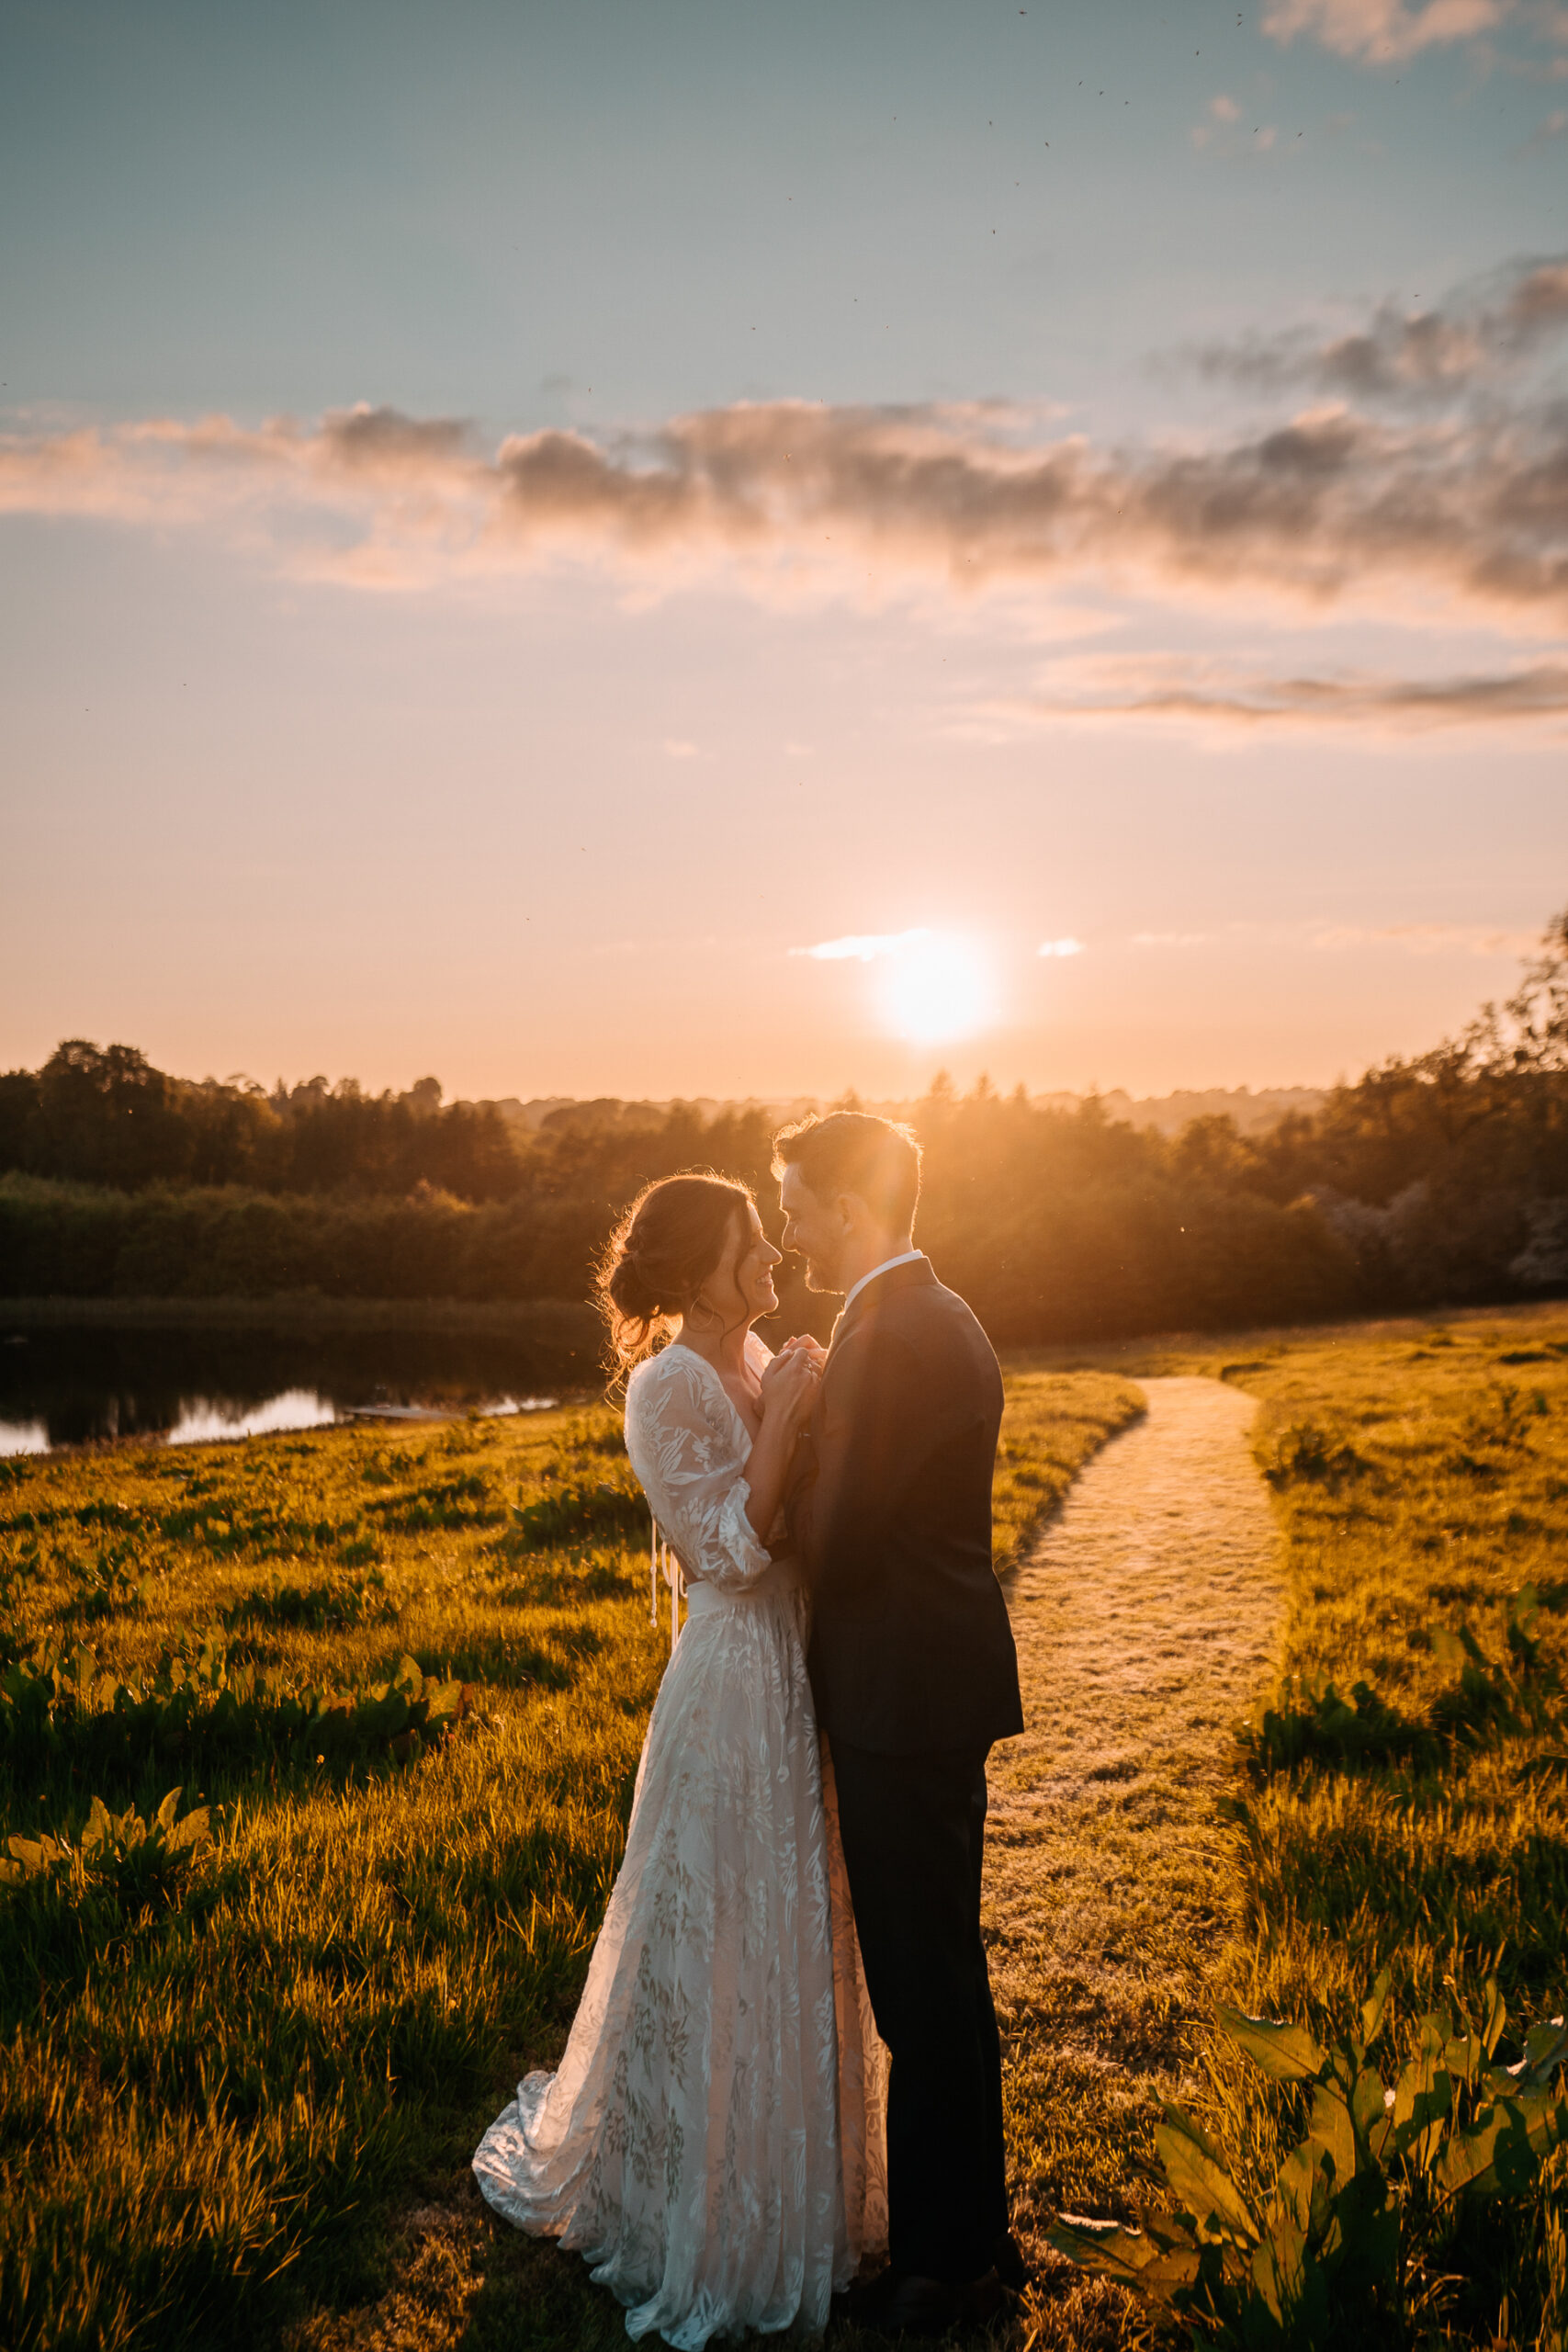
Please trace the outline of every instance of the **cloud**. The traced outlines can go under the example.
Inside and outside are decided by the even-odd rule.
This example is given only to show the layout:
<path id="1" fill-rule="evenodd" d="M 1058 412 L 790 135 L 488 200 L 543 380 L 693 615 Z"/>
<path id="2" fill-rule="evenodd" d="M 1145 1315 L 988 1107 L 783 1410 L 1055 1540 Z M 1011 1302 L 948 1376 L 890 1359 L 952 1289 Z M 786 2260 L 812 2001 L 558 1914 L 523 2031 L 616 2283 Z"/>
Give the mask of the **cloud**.
<path id="1" fill-rule="evenodd" d="M 1461 954 L 1476 956 L 1516 957 L 1540 950 L 1540 941 L 1539 932 L 1523 933 L 1482 925 L 1427 922 L 1410 922 L 1370 928 L 1338 925 L 1321 928 L 1309 942 L 1317 950 L 1331 951 L 1368 944 L 1392 944 L 1415 955 Z"/>
<path id="2" fill-rule="evenodd" d="M 1254 125 L 1250 133 L 1235 129 L 1242 118 L 1242 109 L 1236 101 L 1224 93 L 1215 95 L 1209 102 L 1209 119 L 1194 127 L 1190 134 L 1193 146 L 1225 156 L 1266 153 L 1274 147 L 1278 136 L 1276 125 Z"/>
<path id="3" fill-rule="evenodd" d="M 791 948 L 790 955 L 822 961 L 857 960 L 867 963 L 882 957 L 898 955 L 930 941 L 934 936 L 928 928 L 913 928 L 897 933 L 849 935 L 807 946 Z"/>
<path id="4" fill-rule="evenodd" d="M 329 413 L 310 427 L 283 416 L 249 428 L 222 414 L 188 421 L 158 419 L 52 434 L 0 435 L 0 512 L 91 519 L 152 528 L 216 527 L 276 553 L 288 541 L 289 567 L 305 574 L 330 570 L 360 585 L 395 584 L 407 573 L 407 550 L 444 548 L 448 559 L 473 536 L 490 497 L 490 469 L 473 448 L 471 427 L 462 420 L 411 418 L 391 408 L 365 405 Z M 299 518 L 329 526 L 300 541 Z"/>
<path id="5" fill-rule="evenodd" d="M 1403 310 L 1389 302 L 1380 306 L 1364 330 L 1324 340 L 1300 329 L 1207 346 L 1194 356 L 1202 373 L 1278 394 L 1294 387 L 1355 401 L 1453 402 L 1480 382 L 1506 378 L 1568 331 L 1568 254 L 1516 260 L 1427 310 Z"/>
<path id="6" fill-rule="evenodd" d="M 1265 11 L 1260 28 L 1265 35 L 1286 46 L 1303 34 L 1341 56 L 1371 62 L 1404 62 L 1428 48 L 1472 40 L 1499 28 L 1517 13 L 1513 0 L 1426 0 L 1426 5 L 1405 6 L 1404 0 L 1275 0 Z"/>
<path id="7" fill-rule="evenodd" d="M 1540 935 L 1497 926 L 1429 922 L 1360 926 L 1314 922 L 1268 924 L 1245 920 L 1233 922 L 1216 931 L 1179 932 L 1144 932 L 1132 935 L 1130 944 L 1142 948 L 1190 948 L 1218 944 L 1270 943 L 1281 946 L 1303 946 L 1314 952 L 1335 953 L 1359 947 L 1393 946 L 1411 955 L 1461 954 L 1473 956 L 1515 957 L 1539 951 Z"/>
<path id="8" fill-rule="evenodd" d="M 618 569 L 664 588 L 722 567 L 793 593 L 863 593 L 868 578 L 961 593 L 998 582 L 1044 586 L 1076 577 L 1187 599 L 1198 592 L 1255 610 L 1262 590 L 1322 605 L 1404 583 L 1427 595 L 1552 619 L 1568 605 L 1568 409 L 1562 402 L 1408 422 L 1380 421 L 1342 401 L 1319 404 L 1260 428 L 1199 442 L 1113 448 L 1077 435 L 1028 441 L 979 408 L 841 406 L 781 400 L 698 412 L 612 441 L 555 428 L 508 438 L 487 458 L 460 423 L 368 408 L 332 414 L 312 429 L 284 419 L 251 430 L 221 416 L 0 439 L 0 511 L 95 517 L 143 526 L 214 526 L 266 544 L 272 560 L 298 572 L 373 588 L 526 571 L 564 560 Z M 1531 271 L 1509 300 L 1517 322 L 1558 316 L 1565 264 Z"/>
<path id="9" fill-rule="evenodd" d="M 1355 726 L 1365 730 L 1405 732 L 1447 727 L 1568 720 L 1568 663 L 1548 662 L 1496 673 L 1417 679 L 1371 675 L 1270 677 L 1244 674 L 1224 663 L 1166 654 L 1127 654 L 1053 663 L 1034 695 L 985 704 L 976 715 L 1003 731 L 1068 718 L 1162 718 L 1229 728 Z"/>
<path id="10" fill-rule="evenodd" d="M 1084 952 L 1084 943 L 1073 937 L 1066 937 L 1043 942 L 1038 946 L 1037 955 L 1042 957 L 1073 957 Z"/>
<path id="11" fill-rule="evenodd" d="M 689 759 L 697 755 L 698 747 L 694 741 L 679 739 L 666 739 L 661 745 L 666 756 L 674 759 Z"/>

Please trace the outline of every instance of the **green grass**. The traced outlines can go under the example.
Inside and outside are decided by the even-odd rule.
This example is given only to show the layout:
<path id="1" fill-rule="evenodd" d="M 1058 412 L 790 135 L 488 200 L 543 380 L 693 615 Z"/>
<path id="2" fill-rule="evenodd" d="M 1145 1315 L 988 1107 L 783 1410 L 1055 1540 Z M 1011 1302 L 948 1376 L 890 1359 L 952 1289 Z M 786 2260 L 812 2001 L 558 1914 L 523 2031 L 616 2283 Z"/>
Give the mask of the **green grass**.
<path id="1" fill-rule="evenodd" d="M 133 1446 L 0 1466 L 0 1837 L 69 1849 L 0 1890 L 0 2340 L 30 2346 L 438 2345 L 536 2346 L 624 2342 L 620 2309 L 590 2287 L 581 2262 L 489 2223 L 466 2169 L 471 2148 L 525 2067 L 558 2055 L 620 1854 L 642 1735 L 667 1650 L 651 1626 L 636 1494 L 613 1414 L 600 1408 L 386 1435 L 351 1429 L 176 1451 Z M 1012 1380 L 998 1494 L 998 1551 L 1009 1556 L 1089 1452 L 1138 1409 L 1126 1383 L 1093 1373 Z M 156 1839 L 84 1843 L 94 1801 L 148 1823 L 177 1783 L 180 1816 L 208 1807 L 213 1838 L 170 1860 Z M 301 1733 L 301 1709 L 326 1690 L 389 1710 L 386 1736 L 317 1744 Z M 396 1733 L 399 1675 L 467 1686 L 465 1712 L 448 1732 Z M 173 1705 L 195 1678 L 211 1708 L 220 1684 L 249 1695 L 246 1741 L 225 1743 Z M 55 1662 L 68 1685 L 40 1733 L 18 1728 L 18 1699 Z"/>
<path id="2" fill-rule="evenodd" d="M 232 1677 L 252 1668 L 279 1688 L 376 1690 L 410 1657 L 423 1676 L 468 1685 L 469 1709 L 446 1738 L 234 1757 L 129 1752 L 96 1778 L 68 1736 L 25 1770 L 0 1747 L 0 1828 L 69 1841 L 76 1858 L 0 1892 L 0 2339 L 43 2346 L 468 2346 L 468 2352 L 622 2344 L 621 2312 L 589 2286 L 580 2261 L 490 2222 L 466 2171 L 472 2145 L 524 2067 L 558 2054 L 620 1851 L 632 1778 L 666 1643 L 649 1627 L 645 1557 L 632 1537 L 628 1474 L 610 1414 L 596 1410 L 385 1435 L 352 1430 L 175 1452 L 127 1447 L 0 1471 L 0 1659 L 90 1645 L 98 1672 L 146 1691 L 168 1653 L 194 1662 L 215 1633 Z M 1568 1749 L 1557 1679 L 1568 1667 L 1568 1310 L 1535 1310 L 1101 1351 L 1091 1372 L 1033 1366 L 1011 1373 L 996 1496 L 998 1560 L 1010 1562 L 1094 1448 L 1135 1415 L 1140 1371 L 1206 1371 L 1260 1397 L 1255 1443 L 1283 1538 L 1282 1688 L 1260 1697 L 1203 1839 L 1218 1899 L 1204 1925 L 1191 1846 L 1149 1791 L 1141 1814 L 1148 1933 L 1118 1980 L 1046 1973 L 1007 2020 L 1010 2143 L 1032 2233 L 1055 2199 L 1124 2211 L 1161 2087 L 1198 2102 L 1246 2163 L 1269 2160 L 1281 2107 L 1252 2086 L 1246 2105 L 1201 2020 L 1211 1997 L 1341 2030 L 1386 1962 L 1395 2040 L 1448 1986 L 1472 2003 L 1493 1965 L 1518 2020 L 1568 2007 L 1568 1780 L 1527 1767 Z M 1568 2184 L 1560 2167 L 1529 2210 L 1451 2240 L 1430 2342 L 1551 2346 L 1568 2321 Z M 1047 2273 L 1013 2344 L 1082 2351 L 1138 2342 L 1141 2319 L 1115 2290 Z M 147 1820 L 177 1781 L 182 1810 L 210 1806 L 214 1841 L 178 1870 L 81 1846 L 93 1797 Z M 1329 1684 L 1376 1737 L 1345 1732 Z"/>
<path id="3" fill-rule="evenodd" d="M 1563 2012 L 1568 1987 L 1568 1775 L 1549 1761 L 1564 1749 L 1562 1673 L 1568 1666 L 1568 1310 L 1538 1310 L 1275 1338 L 1188 1361 L 1259 1396 L 1254 1451 L 1274 1491 L 1285 1544 L 1287 1589 L 1273 1724 L 1255 1710 L 1230 1811 L 1235 1933 L 1229 1985 L 1248 2010 L 1304 2021 L 1323 2035 L 1348 2030 L 1382 1966 L 1392 1971 L 1391 2041 L 1397 2047 L 1419 2013 L 1451 1995 L 1479 2014 L 1484 1976 L 1495 1968 L 1516 2024 Z M 1432 2343 L 1555 2345 L 1568 2323 L 1563 2257 L 1568 2173 L 1553 2159 L 1545 2200 L 1461 2226 L 1433 2258 L 1454 2276 L 1437 2300 Z M 1235 2072 L 1211 2052 L 1214 2120 L 1261 2166 L 1275 2155 L 1277 2110 L 1252 2085 L 1243 2120 Z M 1328 1685 L 1382 1737 L 1362 1738 L 1326 1699 Z M 1521 1626 L 1517 1601 L 1529 1587 L 1540 1607 Z"/>
<path id="4" fill-rule="evenodd" d="M 1410 1731 L 1436 1731 L 1408 1757 L 1342 1762 L 1329 1752 L 1292 1770 L 1256 1770 L 1243 1821 L 1255 1996 L 1328 2030 L 1348 2027 L 1352 2006 L 1385 1962 L 1394 1970 L 1395 2001 L 1413 2016 L 1440 1993 L 1446 1975 L 1478 1992 L 1480 1964 L 1501 1946 L 1500 1983 L 1516 2009 L 1562 2000 L 1568 1962 L 1568 1812 L 1560 1781 L 1519 1778 L 1532 1759 L 1559 1748 L 1557 1678 L 1568 1665 L 1568 1312 L 1556 1320 L 1498 1318 L 1293 1345 L 1227 1375 L 1263 1398 L 1254 1451 L 1277 1496 L 1289 1566 L 1278 1705 L 1298 1709 L 1329 1680 L 1347 1697 L 1361 1682 Z M 1498 1689 L 1513 1692 L 1512 1716 L 1454 1705 L 1463 1663 L 1454 1638 L 1469 1631 Z M 1532 1666 L 1510 1634 L 1510 1616 L 1526 1587 L 1539 1595 Z"/>

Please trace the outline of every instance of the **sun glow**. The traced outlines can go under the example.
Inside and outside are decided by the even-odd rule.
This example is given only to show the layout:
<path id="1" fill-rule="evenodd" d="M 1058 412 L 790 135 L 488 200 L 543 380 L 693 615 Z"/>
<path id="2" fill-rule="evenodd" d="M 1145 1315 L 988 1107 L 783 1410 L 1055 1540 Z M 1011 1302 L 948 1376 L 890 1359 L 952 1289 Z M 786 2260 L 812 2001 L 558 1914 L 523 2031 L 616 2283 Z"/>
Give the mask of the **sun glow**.
<path id="1" fill-rule="evenodd" d="M 884 1016 L 895 1033 L 914 1044 L 935 1045 L 968 1036 L 985 1025 L 993 1012 L 993 983 L 984 960 L 970 942 L 942 934 L 907 933 L 886 963 L 879 991 Z"/>

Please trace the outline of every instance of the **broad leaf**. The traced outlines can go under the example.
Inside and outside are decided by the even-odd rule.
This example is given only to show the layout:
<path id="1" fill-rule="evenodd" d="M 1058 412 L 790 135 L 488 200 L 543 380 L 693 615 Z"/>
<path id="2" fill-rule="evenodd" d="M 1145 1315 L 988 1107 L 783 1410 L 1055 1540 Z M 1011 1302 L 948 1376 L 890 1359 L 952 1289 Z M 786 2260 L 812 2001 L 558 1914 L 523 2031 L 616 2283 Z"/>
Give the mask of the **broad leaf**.
<path id="1" fill-rule="evenodd" d="M 1320 2158 L 1307 2143 L 1292 2150 L 1281 2164 L 1265 2225 L 1264 2234 L 1271 2233 L 1278 2221 L 1284 2217 L 1291 2226 L 1303 2233 L 1310 2227 L 1314 2192 L 1321 2177 Z"/>
<path id="2" fill-rule="evenodd" d="M 1525 2056 L 1516 2076 L 1521 2087 L 1544 2087 L 1561 2064 L 1568 2058 L 1568 2029 L 1561 2017 L 1535 2024 L 1527 2031 L 1524 2043 Z"/>
<path id="3" fill-rule="evenodd" d="M 1219 2025 L 1265 2074 L 1277 2080 L 1291 2081 L 1315 2078 L 1325 2064 L 1325 2055 L 1303 2027 L 1249 2017 L 1221 2004 L 1216 2013 Z"/>
<path id="4" fill-rule="evenodd" d="M 1246 2203 L 1214 2152 L 1181 2110 L 1167 2106 L 1165 2122 L 1156 2130 L 1155 2144 L 1172 2193 L 1203 2229 L 1215 2229 L 1252 2243 L 1258 2235 L 1257 2225 Z"/>
<path id="5" fill-rule="evenodd" d="M 1445 2199 L 1465 2190 L 1483 2197 L 1522 2190 L 1535 2182 L 1541 2158 L 1568 2134 L 1568 2106 L 1540 2090 L 1516 2099 L 1501 2100 L 1483 2109 L 1472 2129 L 1453 2136 L 1434 2176 L 1438 2192 Z"/>
<path id="6" fill-rule="evenodd" d="M 1256 2252 L 1252 2266 L 1252 2278 L 1270 2319 L 1276 2322 L 1282 2345 L 1320 2345 L 1328 2317 L 1327 2277 L 1307 2238 L 1283 2223 Z M 1246 2341 L 1273 2342 L 1272 2332 L 1249 2330 Z"/>
<path id="7" fill-rule="evenodd" d="M 1043 2233 L 1047 2243 L 1079 2267 L 1129 2284 L 1143 2284 L 1143 2276 L 1152 2263 L 1161 2258 L 1161 2248 L 1146 2233 L 1128 2231 L 1119 2225 L 1071 2221 L 1064 2216 Z M 1189 2254 L 1194 2277 L 1200 2256 L 1195 2245 Z"/>
<path id="8" fill-rule="evenodd" d="M 1361 2016 L 1362 2041 L 1369 2048 L 1375 2040 L 1381 2028 L 1390 1994 L 1392 1983 L 1392 1971 L 1386 1965 L 1377 1978 L 1371 1994 L 1362 2007 Z"/>
<path id="9" fill-rule="evenodd" d="M 1421 2019 L 1419 2045 L 1397 2081 L 1393 2111 L 1396 2145 L 1423 2172 L 1430 2167 L 1442 2139 L 1443 2124 L 1452 2107 L 1452 2082 L 1441 2062 L 1442 2052 L 1451 2034 L 1451 2018 L 1441 2012 Z"/>
<path id="10" fill-rule="evenodd" d="M 1358 2075 L 1353 2089 L 1350 2105 L 1355 2130 L 1374 2160 L 1379 2159 L 1393 2127 L 1387 2094 L 1381 2075 L 1375 2069 L 1367 2068 Z"/>
<path id="11" fill-rule="evenodd" d="M 1353 2178 L 1357 2168 L 1357 2151 L 1351 2111 L 1343 2096 L 1327 2085 L 1320 2082 L 1314 2093 L 1306 2145 L 1321 2150 L 1332 2164 L 1336 2185 L 1341 2187 Z"/>
<path id="12" fill-rule="evenodd" d="M 1443 2053 L 1444 2064 L 1452 2080 L 1472 2088 L 1480 2078 L 1486 2055 L 1482 2037 L 1472 2032 L 1450 2038 Z"/>

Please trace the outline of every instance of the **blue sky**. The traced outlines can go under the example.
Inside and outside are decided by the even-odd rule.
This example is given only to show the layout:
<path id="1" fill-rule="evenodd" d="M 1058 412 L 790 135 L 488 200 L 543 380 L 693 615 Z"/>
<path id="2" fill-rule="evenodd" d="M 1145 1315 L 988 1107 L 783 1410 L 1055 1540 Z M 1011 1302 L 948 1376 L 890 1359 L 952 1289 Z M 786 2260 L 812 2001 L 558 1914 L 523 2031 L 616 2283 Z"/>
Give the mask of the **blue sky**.
<path id="1" fill-rule="evenodd" d="M 328 1073 L 490 1092 L 897 1091 L 941 1060 L 1033 1087 L 1314 1081 L 1429 1040 L 1508 981 L 1521 945 L 1567 896 L 1561 326 L 1568 317 L 1568 16 L 1507 0 L 1269 0 L 1249 6 L 879 6 L 18 7 L 0 18 L 0 738 L 9 852 L 0 876 L 0 1058 L 34 1062 L 63 1034 L 127 1037 L 176 1069 Z M 901 1035 L 881 982 L 906 950 L 814 959 L 802 947 L 924 932 L 970 956 L 978 984 L 965 1027 Z"/>

